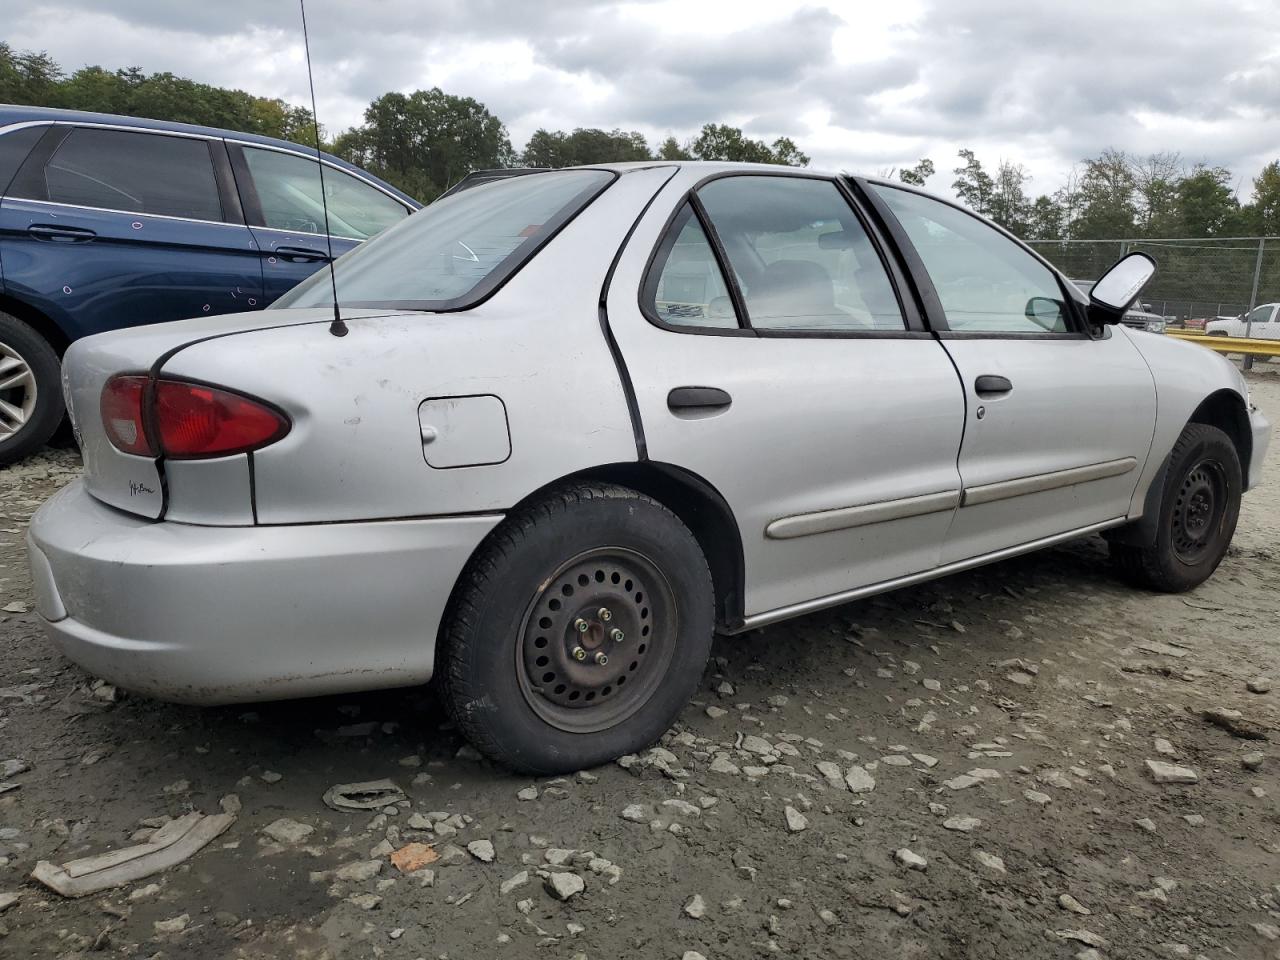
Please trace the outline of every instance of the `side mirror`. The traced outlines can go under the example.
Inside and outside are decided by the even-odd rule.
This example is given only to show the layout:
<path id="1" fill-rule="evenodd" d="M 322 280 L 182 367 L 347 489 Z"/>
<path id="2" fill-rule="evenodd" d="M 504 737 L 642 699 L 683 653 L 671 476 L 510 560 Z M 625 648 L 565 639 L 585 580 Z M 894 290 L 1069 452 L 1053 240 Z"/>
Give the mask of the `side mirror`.
<path id="1" fill-rule="evenodd" d="M 1111 322 L 1118 320 L 1131 305 L 1156 272 L 1155 260 L 1145 253 L 1135 252 L 1120 259 L 1095 283 L 1090 291 L 1090 298 L 1092 306 L 1107 315 Z"/>
<path id="2" fill-rule="evenodd" d="M 1029 299 L 1024 311 L 1026 317 L 1049 332 L 1058 332 L 1064 330 L 1063 307 L 1063 302 L 1046 297 L 1037 296 Z"/>

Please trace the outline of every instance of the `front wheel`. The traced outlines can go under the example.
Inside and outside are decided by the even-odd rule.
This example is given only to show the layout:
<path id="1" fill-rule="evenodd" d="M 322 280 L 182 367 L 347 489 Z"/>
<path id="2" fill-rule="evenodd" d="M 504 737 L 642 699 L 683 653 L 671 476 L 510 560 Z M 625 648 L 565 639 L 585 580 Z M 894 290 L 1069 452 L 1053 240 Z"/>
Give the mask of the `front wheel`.
<path id="1" fill-rule="evenodd" d="M 651 744 L 665 732 L 695 690 L 709 656 L 714 626 L 713 588 L 706 560 L 694 536 L 665 506 L 635 491 L 610 484 L 583 483 L 563 488 L 511 515 L 485 542 L 463 572 L 443 625 L 437 666 L 444 699 L 458 727 L 478 749 L 506 767 L 533 774 L 562 773 L 596 765 Z"/>
<path id="2" fill-rule="evenodd" d="M 1189 423 L 1172 449 L 1163 482 L 1155 542 L 1147 546 L 1111 542 L 1110 553 L 1124 577 L 1138 585 L 1165 592 L 1182 592 L 1200 585 L 1213 573 L 1225 555 L 1237 524 L 1243 485 L 1241 465 L 1234 444 L 1223 431 L 1210 425 Z"/>

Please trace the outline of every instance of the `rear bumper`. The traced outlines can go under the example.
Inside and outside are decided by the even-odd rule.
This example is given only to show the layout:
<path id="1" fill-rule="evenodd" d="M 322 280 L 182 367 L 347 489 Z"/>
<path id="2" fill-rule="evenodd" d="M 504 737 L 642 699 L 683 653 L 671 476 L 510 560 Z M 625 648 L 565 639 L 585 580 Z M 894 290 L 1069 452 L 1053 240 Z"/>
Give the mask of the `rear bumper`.
<path id="1" fill-rule="evenodd" d="M 73 662 L 123 688 L 167 700 L 206 704 L 296 697 L 426 682 L 431 677 L 437 630 L 454 583 L 473 550 L 502 517 L 496 515 L 296 526 L 214 527 L 144 520 L 99 503 L 78 480 L 52 497 L 33 517 L 27 539 L 38 610 L 52 642 Z"/>
<path id="2" fill-rule="evenodd" d="M 1245 465 L 1247 471 L 1246 480 L 1246 489 L 1251 489 L 1260 483 L 1263 463 L 1267 452 L 1272 430 L 1271 425 L 1259 411 L 1254 409 L 1250 411 L 1250 427 L 1252 435 L 1252 452 L 1249 464 Z"/>

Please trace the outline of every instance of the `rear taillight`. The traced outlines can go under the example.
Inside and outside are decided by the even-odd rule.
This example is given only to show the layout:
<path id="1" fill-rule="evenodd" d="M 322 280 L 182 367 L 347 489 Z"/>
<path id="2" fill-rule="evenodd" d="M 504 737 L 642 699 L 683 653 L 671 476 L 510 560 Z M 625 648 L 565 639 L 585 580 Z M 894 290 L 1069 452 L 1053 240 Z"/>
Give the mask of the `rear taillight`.
<path id="1" fill-rule="evenodd" d="M 104 387 L 100 404 L 102 419 L 109 441 L 122 452 L 143 456 L 154 456 L 144 423 L 144 398 L 149 378 L 142 376 L 117 376 L 109 380 Z"/>
<path id="2" fill-rule="evenodd" d="M 123 452 L 145 456 L 163 456 L 176 459 L 195 459 L 225 456 L 256 450 L 286 436 L 291 426 L 285 415 L 260 401 L 219 388 L 176 380 L 151 380 L 142 376 L 117 376 L 105 385 L 101 403 L 104 426 L 111 443 Z"/>

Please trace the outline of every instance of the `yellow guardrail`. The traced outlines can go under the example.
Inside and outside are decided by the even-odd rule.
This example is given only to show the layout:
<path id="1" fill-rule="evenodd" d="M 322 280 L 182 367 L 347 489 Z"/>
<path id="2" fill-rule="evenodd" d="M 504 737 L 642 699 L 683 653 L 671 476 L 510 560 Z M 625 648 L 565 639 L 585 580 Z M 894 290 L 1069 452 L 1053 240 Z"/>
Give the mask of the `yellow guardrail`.
<path id="1" fill-rule="evenodd" d="M 1269 357 L 1280 357 L 1280 340 L 1218 336 L 1207 335 L 1197 331 L 1167 328 L 1165 334 L 1196 343 L 1223 354 L 1240 354 Z"/>

